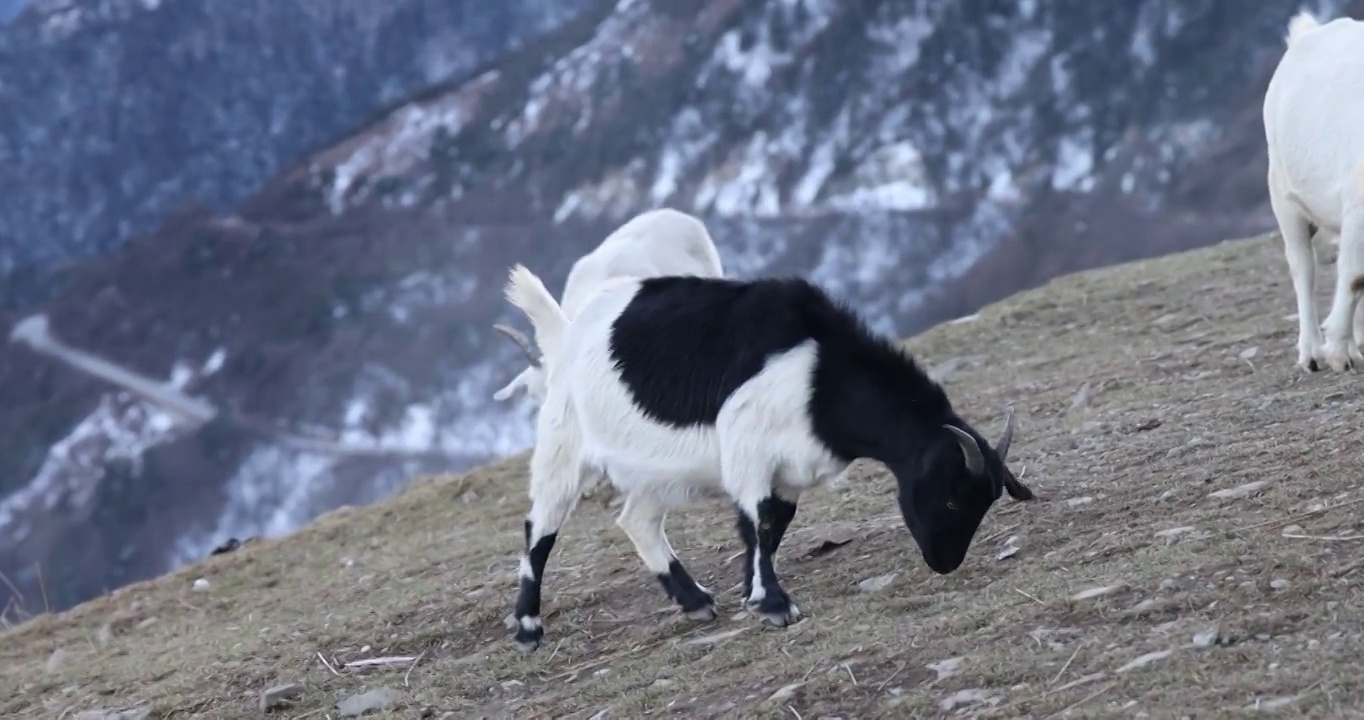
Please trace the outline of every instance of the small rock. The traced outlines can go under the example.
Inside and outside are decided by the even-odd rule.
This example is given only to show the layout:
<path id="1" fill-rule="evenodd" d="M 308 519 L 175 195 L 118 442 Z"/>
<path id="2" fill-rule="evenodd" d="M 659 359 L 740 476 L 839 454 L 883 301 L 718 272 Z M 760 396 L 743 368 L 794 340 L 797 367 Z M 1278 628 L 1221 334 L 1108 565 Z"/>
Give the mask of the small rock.
<path id="1" fill-rule="evenodd" d="M 805 682 L 796 682 L 785 686 L 779 689 L 770 696 L 767 701 L 773 703 L 781 703 L 788 702 L 795 698 L 796 692 L 799 688 L 803 686 Z"/>
<path id="2" fill-rule="evenodd" d="M 48 673 L 58 673 L 65 662 L 68 654 L 65 649 L 57 648 L 50 656 L 46 664 L 46 669 Z"/>
<path id="3" fill-rule="evenodd" d="M 1218 628 L 1215 626 L 1206 629 L 1195 634 L 1193 638 L 1193 643 L 1195 647 L 1202 648 L 1210 647 L 1217 643 L 1220 633 Z"/>
<path id="4" fill-rule="evenodd" d="M 1301 535 L 1305 533 L 1304 529 L 1301 525 L 1291 524 L 1281 529 L 1281 535 L 1288 536 Z"/>
<path id="5" fill-rule="evenodd" d="M 1145 666 L 1170 656 L 1173 652 L 1170 650 L 1163 650 L 1145 654 L 1134 659 L 1116 669 L 1114 673 L 1122 673 Z"/>
<path id="6" fill-rule="evenodd" d="M 96 639 L 97 643 L 102 647 L 107 647 L 113 638 L 113 633 L 111 624 L 107 622 L 101 626 L 97 632 Z"/>
<path id="7" fill-rule="evenodd" d="M 397 690 L 387 687 L 381 687 L 366 692 L 350 696 L 337 703 L 337 710 L 342 717 L 355 717 L 374 711 L 391 709 L 400 700 L 401 695 Z"/>
<path id="8" fill-rule="evenodd" d="M 953 657 L 933 663 L 927 664 L 927 668 L 934 671 L 937 675 L 936 680 L 943 680 L 955 675 L 963 663 L 965 659 L 964 657 Z"/>
<path id="9" fill-rule="evenodd" d="M 1165 578 L 1159 585 L 1159 589 L 1164 590 L 1177 590 L 1180 586 L 1180 582 L 1175 578 Z"/>
<path id="10" fill-rule="evenodd" d="M 997 560 L 1003 560 L 1013 556 L 1019 552 L 1020 548 L 1018 538 L 1015 534 L 1003 542 L 997 553 Z"/>
<path id="11" fill-rule="evenodd" d="M 1120 584 L 1116 585 L 1090 588 L 1077 593 L 1070 598 L 1073 601 L 1080 601 L 1093 599 L 1117 593 L 1126 589 L 1126 585 Z"/>
<path id="12" fill-rule="evenodd" d="M 1258 346 L 1252 346 L 1239 353 L 1239 357 L 1243 360 L 1249 360 L 1255 357 L 1258 353 Z"/>
<path id="13" fill-rule="evenodd" d="M 1079 497 L 1071 498 L 1067 500 L 1067 504 L 1071 507 L 1076 507 L 1090 503 L 1094 501 L 1093 496 L 1081 496 Z"/>
<path id="14" fill-rule="evenodd" d="M 1270 582 L 1270 587 L 1275 590 L 1283 590 L 1288 588 L 1291 584 L 1286 579 L 1280 578 L 1276 578 Z"/>
<path id="15" fill-rule="evenodd" d="M 737 636 L 746 630 L 748 626 L 744 626 L 735 629 L 707 635 L 699 637 L 686 641 L 686 645 L 709 645 L 719 643 Z"/>
<path id="16" fill-rule="evenodd" d="M 1208 497 L 1216 499 L 1241 499 L 1250 496 L 1268 484 L 1266 481 L 1255 481 L 1234 487 L 1210 492 Z"/>
<path id="17" fill-rule="evenodd" d="M 957 691 L 945 697 L 939 701 L 939 706 L 943 711 L 947 711 L 972 705 L 995 705 L 1001 700 L 1001 696 L 991 696 L 987 690 L 976 688 L 970 688 Z"/>
<path id="18" fill-rule="evenodd" d="M 267 713 L 274 709 L 287 706 L 302 693 L 302 687 L 296 683 L 284 683 L 267 689 L 261 694 L 260 705 L 262 713 Z"/>
<path id="19" fill-rule="evenodd" d="M 870 593 L 879 591 L 884 589 L 890 585 L 898 575 L 898 570 L 887 574 L 865 579 L 857 584 L 859 588 L 862 592 Z"/>
<path id="20" fill-rule="evenodd" d="M 207 590 L 210 586 L 210 582 L 205 578 L 201 577 L 194 580 L 192 586 L 194 590 L 200 590 L 198 591 Z"/>
<path id="21" fill-rule="evenodd" d="M 121 710 L 109 710 L 103 709 L 83 711 L 73 716 L 74 720 L 145 720 L 150 716 L 152 707 L 148 706 L 138 708 Z"/>
<path id="22" fill-rule="evenodd" d="M 1192 526 L 1180 526 L 1159 531 L 1155 533 L 1155 536 L 1165 538 L 1172 538 L 1188 532 L 1194 531 L 1196 528 Z"/>
<path id="23" fill-rule="evenodd" d="M 234 537 L 232 537 L 210 551 L 210 556 L 218 555 L 233 552 L 242 546 L 241 541 Z"/>
<path id="24" fill-rule="evenodd" d="M 667 688 L 675 686 L 676 682 L 670 679 L 661 678 L 656 680 L 652 683 L 652 687 L 663 688 Z"/>

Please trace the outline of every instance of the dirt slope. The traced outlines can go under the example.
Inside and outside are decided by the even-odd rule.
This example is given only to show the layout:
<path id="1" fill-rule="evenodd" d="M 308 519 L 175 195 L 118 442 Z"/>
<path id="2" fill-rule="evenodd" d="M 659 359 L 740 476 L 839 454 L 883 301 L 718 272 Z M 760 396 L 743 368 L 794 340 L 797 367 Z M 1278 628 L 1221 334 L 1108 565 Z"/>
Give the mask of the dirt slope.
<path id="1" fill-rule="evenodd" d="M 524 456 L 457 477 L 431 479 L 380 506 L 334 512 L 288 539 L 254 545 L 0 634 L 0 717 L 69 717 L 84 709 L 143 705 L 160 718 L 259 718 L 258 693 L 275 683 L 298 682 L 302 696 L 278 717 L 337 717 L 334 702 L 385 685 L 401 698 L 388 717 L 626 718 L 648 714 L 684 717 L 1044 717 L 1069 708 L 1073 716 L 1223 717 L 1248 707 L 1298 717 L 1340 716 L 1363 705 L 1364 609 L 1354 566 L 1364 561 L 1358 526 L 1358 452 L 1340 443 L 1360 403 L 1356 377 L 1302 374 L 1292 366 L 1295 326 L 1287 276 L 1276 239 L 1265 236 L 1157 260 L 1070 276 L 986 309 L 977 321 L 937 327 L 909 345 L 944 376 L 962 412 L 993 429 L 1004 403 L 1015 402 L 1021 416 L 1015 463 L 1043 499 L 1028 505 L 1005 500 L 987 518 L 967 563 L 948 578 L 927 572 L 894 511 L 892 485 L 873 464 L 857 463 L 844 485 L 808 497 L 781 553 L 779 571 L 809 618 L 783 632 L 737 615 L 738 545 L 730 514 L 695 511 L 673 517 L 671 540 L 700 581 L 719 591 L 723 617 L 707 626 L 680 619 L 599 505 L 584 503 L 570 523 L 551 562 L 547 590 L 547 645 L 527 658 L 505 639 L 524 502 Z M 346 661 L 383 655 L 421 655 L 415 667 L 344 668 Z M 859 582 L 893 572 L 889 585 L 867 593 Z M 995 556 L 1012 535 L 1019 551 L 1002 561 Z"/>

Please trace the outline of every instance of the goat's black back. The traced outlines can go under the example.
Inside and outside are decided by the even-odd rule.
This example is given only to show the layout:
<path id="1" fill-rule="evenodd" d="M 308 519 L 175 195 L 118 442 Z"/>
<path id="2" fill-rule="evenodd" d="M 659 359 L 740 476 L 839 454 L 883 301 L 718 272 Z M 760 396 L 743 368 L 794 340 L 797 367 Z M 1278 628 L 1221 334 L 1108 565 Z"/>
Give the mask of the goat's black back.
<path id="1" fill-rule="evenodd" d="M 638 409 L 654 421 L 680 428 L 714 424 L 722 405 L 737 388 L 761 371 L 767 359 L 813 338 L 819 345 L 819 355 L 808 400 L 816 432 L 835 454 L 848 458 L 870 456 L 861 438 L 878 436 L 893 427 L 905 427 L 904 411 L 939 418 L 952 413 L 944 393 L 897 347 L 870 332 L 855 314 L 809 282 L 798 278 L 772 278 L 749 281 L 683 276 L 648 278 L 611 327 L 610 353 Z M 790 393 L 807 393 L 807 387 L 792 387 Z"/>

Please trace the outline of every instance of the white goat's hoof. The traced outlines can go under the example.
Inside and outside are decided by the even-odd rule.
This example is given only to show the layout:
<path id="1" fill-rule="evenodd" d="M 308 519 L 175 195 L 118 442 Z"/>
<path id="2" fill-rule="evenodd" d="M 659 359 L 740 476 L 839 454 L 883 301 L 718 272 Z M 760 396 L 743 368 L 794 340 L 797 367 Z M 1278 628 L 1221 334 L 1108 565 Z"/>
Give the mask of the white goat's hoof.
<path id="1" fill-rule="evenodd" d="M 1356 348 L 1353 354 L 1340 344 L 1328 341 L 1324 353 L 1324 360 L 1326 365 L 1332 370 L 1336 372 L 1344 372 L 1354 369 L 1355 362 L 1350 356 L 1359 354 Z"/>

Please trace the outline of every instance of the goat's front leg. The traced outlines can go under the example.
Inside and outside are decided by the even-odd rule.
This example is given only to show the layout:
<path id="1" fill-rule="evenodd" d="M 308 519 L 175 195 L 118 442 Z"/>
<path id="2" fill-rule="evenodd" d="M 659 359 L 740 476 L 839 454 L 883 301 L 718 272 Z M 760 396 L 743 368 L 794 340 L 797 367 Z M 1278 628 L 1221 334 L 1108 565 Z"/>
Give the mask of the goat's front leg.
<path id="1" fill-rule="evenodd" d="M 677 557 L 667 540 L 665 529 L 666 510 L 653 495 L 638 491 L 627 496 L 617 522 L 631 540 L 644 563 L 655 575 L 668 596 L 675 601 L 686 616 L 694 620 L 709 621 L 716 619 L 714 597 L 702 586 L 693 579 Z"/>
<path id="2" fill-rule="evenodd" d="M 775 554 L 797 510 L 796 501 L 784 499 L 774 492 L 769 481 L 765 487 L 749 489 L 740 493 L 736 503 L 738 512 L 737 527 L 746 547 L 744 580 L 746 603 L 749 610 L 775 626 L 785 626 L 798 620 L 802 614 L 778 582 L 774 568 Z"/>
<path id="3" fill-rule="evenodd" d="M 541 593 L 545 567 L 557 538 L 557 533 L 571 514 L 579 499 L 583 482 L 600 473 L 582 465 L 578 455 L 578 439 L 576 427 L 569 426 L 567 432 L 554 433 L 547 429 L 545 408 L 541 408 L 538 442 L 532 454 L 530 488 L 531 506 L 524 523 L 525 548 L 518 569 L 518 592 L 514 608 L 515 627 L 514 641 L 521 650 L 529 652 L 538 648 L 544 634 L 541 616 Z M 562 413 L 563 403 L 557 403 L 548 409 Z"/>

